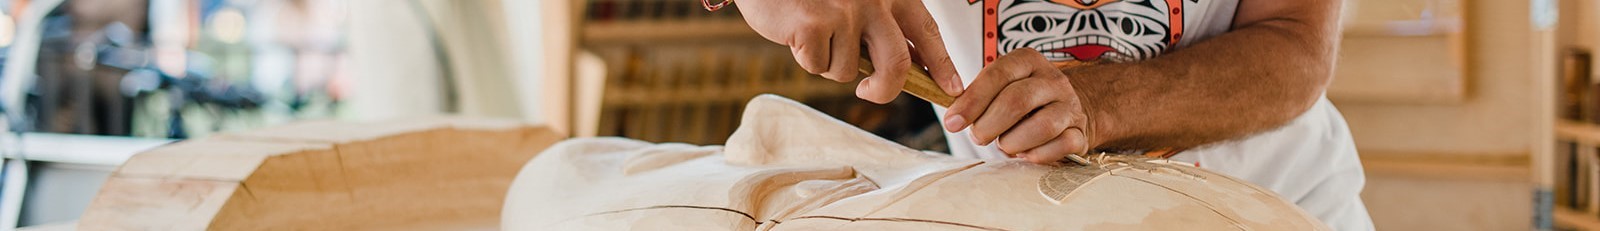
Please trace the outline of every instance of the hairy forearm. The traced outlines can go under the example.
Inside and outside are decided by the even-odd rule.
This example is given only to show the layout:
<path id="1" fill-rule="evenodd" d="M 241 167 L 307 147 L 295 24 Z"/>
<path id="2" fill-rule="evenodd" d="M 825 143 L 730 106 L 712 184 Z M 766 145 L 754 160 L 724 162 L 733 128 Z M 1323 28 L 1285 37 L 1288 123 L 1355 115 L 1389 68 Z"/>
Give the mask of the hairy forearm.
<path id="1" fill-rule="evenodd" d="M 1224 34 L 1162 56 L 1138 62 L 1103 65 L 1066 70 L 1072 84 L 1087 103 L 1091 121 L 1091 146 L 1115 149 L 1189 148 L 1269 130 L 1284 125 L 1305 111 L 1320 97 L 1331 78 L 1337 40 L 1337 28 L 1328 15 L 1302 15 L 1313 19 L 1273 19 L 1257 21 Z"/>

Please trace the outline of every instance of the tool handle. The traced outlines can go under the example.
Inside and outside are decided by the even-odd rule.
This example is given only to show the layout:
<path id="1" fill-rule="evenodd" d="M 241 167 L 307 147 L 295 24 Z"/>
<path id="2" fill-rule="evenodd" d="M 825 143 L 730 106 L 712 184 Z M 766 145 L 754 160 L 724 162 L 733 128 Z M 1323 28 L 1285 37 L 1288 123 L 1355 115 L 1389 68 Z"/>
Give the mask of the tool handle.
<path id="1" fill-rule="evenodd" d="M 946 94 L 939 85 L 935 82 L 927 71 L 914 65 L 906 68 L 908 69 L 902 91 L 929 102 L 947 108 L 953 104 L 955 97 Z M 865 75 L 870 75 L 875 72 L 874 65 L 866 58 L 860 58 L 859 72 Z"/>
<path id="2" fill-rule="evenodd" d="M 929 102 L 947 108 L 953 104 L 955 97 L 946 94 L 938 84 L 927 71 L 919 67 L 917 64 L 913 63 L 913 66 L 905 67 L 908 69 L 902 91 Z M 867 57 L 867 53 L 863 52 L 859 62 L 859 72 L 865 75 L 872 75 L 875 71 L 874 66 Z M 1088 66 L 1096 64 L 1092 62 L 1070 61 L 1054 63 L 1058 69 L 1070 69 Z"/>

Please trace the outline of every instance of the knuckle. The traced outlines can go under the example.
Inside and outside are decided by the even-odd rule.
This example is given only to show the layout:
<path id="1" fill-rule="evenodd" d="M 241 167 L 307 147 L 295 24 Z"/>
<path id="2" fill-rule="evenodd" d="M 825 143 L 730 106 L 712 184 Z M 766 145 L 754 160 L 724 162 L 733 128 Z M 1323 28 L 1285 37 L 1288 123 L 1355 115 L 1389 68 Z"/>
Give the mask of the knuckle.
<path id="1" fill-rule="evenodd" d="M 1011 106 L 1019 106 L 1027 103 L 1029 91 L 1025 89 L 1026 85 L 1021 82 L 1015 82 L 1003 88 L 995 101 L 1005 101 L 1002 105 Z"/>
<path id="2" fill-rule="evenodd" d="M 1072 138 L 1068 138 L 1060 142 L 1067 142 L 1060 146 L 1060 150 L 1055 150 L 1056 152 L 1063 153 L 1070 153 L 1085 154 L 1083 153 L 1077 153 L 1083 149 L 1083 147 L 1079 145 L 1076 141 L 1070 140 Z"/>
<path id="3" fill-rule="evenodd" d="M 997 141 L 996 142 L 998 147 L 1001 151 L 1005 153 L 1016 154 L 1021 154 L 1023 150 L 1021 150 L 1018 146 L 1010 144 L 1013 143 L 1006 139 L 1002 139 Z"/>
<path id="4" fill-rule="evenodd" d="M 1086 149 L 1086 144 L 1081 143 L 1078 139 L 1084 139 L 1083 137 L 1074 135 L 1063 134 L 1058 142 L 1065 142 L 1059 145 L 1061 150 L 1058 150 L 1058 152 L 1065 153 L 1077 153 Z M 1069 132 L 1077 132 L 1075 131 L 1066 131 Z M 1083 152 L 1078 154 L 1084 154 Z"/>
<path id="5" fill-rule="evenodd" d="M 929 39 L 937 41 L 943 38 L 937 24 L 934 20 L 929 19 L 927 20 L 923 20 L 916 26 L 920 27 L 921 31 L 925 31 L 924 35 Z"/>
<path id="6" fill-rule="evenodd" d="M 831 23 L 823 20 L 812 19 L 810 20 L 805 20 L 797 27 L 796 32 L 805 34 L 806 36 L 823 37 L 821 36 L 815 36 L 817 35 L 827 33 L 831 31 L 832 29 Z"/>
<path id="7" fill-rule="evenodd" d="M 888 68 L 891 68 L 884 71 L 890 71 L 894 73 L 902 73 L 906 71 L 906 67 L 910 67 L 913 63 L 910 56 L 903 50 L 897 54 L 891 56 Z"/>
<path id="8" fill-rule="evenodd" d="M 1068 130 L 1071 126 L 1071 120 L 1067 118 L 1045 118 L 1046 122 L 1047 129 L 1054 132 L 1058 132 L 1062 133 L 1056 135 L 1060 136 L 1066 135 L 1065 132 L 1069 132 Z"/>
<path id="9" fill-rule="evenodd" d="M 979 140 L 986 141 L 990 141 L 995 140 L 999 137 L 996 135 L 992 135 L 990 131 L 986 129 L 984 130 L 977 130 L 973 133 L 974 137 L 978 138 Z"/>
<path id="10" fill-rule="evenodd" d="M 930 64 L 930 65 L 941 64 L 946 65 L 953 64 L 953 61 L 951 57 L 947 54 L 938 54 L 940 55 L 935 55 L 930 61 L 934 64 Z"/>
<path id="11" fill-rule="evenodd" d="M 1053 131 L 1064 131 L 1068 129 L 1074 125 L 1075 118 L 1072 118 L 1072 116 L 1066 116 L 1067 118 L 1058 117 L 1052 118 L 1044 118 L 1047 122 L 1046 126 Z"/>
<path id="12" fill-rule="evenodd" d="M 791 45 L 792 53 L 797 61 L 806 62 L 815 62 L 826 57 L 819 57 L 820 55 L 816 54 L 818 50 L 815 44 L 808 43 L 804 42 L 799 42 Z"/>
<path id="13" fill-rule="evenodd" d="M 979 78 L 990 79 L 1004 78 L 1010 75 L 1010 71 L 1008 69 L 997 67 L 993 68 L 987 68 L 980 72 Z"/>
<path id="14" fill-rule="evenodd" d="M 1026 103 L 1022 100 L 1016 99 L 1017 96 L 1012 96 L 1002 104 L 1004 108 L 1003 112 L 1007 113 L 1016 114 L 1022 114 L 1027 112 L 1023 110 L 1026 106 Z"/>
<path id="15" fill-rule="evenodd" d="M 837 18 L 814 13 L 800 13 L 800 14 L 789 19 L 797 32 L 813 32 L 824 31 L 829 28 Z"/>
<path id="16" fill-rule="evenodd" d="M 1024 47 L 1013 50 L 1011 53 L 1014 54 L 1027 56 L 1025 55 L 1038 55 L 1039 53 L 1038 51 L 1030 47 Z"/>

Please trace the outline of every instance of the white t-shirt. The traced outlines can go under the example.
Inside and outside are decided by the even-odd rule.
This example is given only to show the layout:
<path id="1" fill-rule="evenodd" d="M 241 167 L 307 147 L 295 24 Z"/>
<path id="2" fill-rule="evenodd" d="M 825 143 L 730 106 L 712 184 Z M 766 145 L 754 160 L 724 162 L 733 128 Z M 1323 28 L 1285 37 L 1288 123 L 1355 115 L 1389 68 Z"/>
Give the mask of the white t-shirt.
<path id="1" fill-rule="evenodd" d="M 1150 58 L 1229 31 L 1238 4 L 1236 0 L 923 0 L 938 24 L 953 61 L 964 83 L 969 85 L 985 64 L 1012 50 L 1023 47 L 1035 48 L 1052 61 L 1069 60 L 1127 62 Z M 1181 152 L 1172 158 L 1243 179 L 1273 190 L 1338 230 L 1372 230 L 1373 226 L 1359 195 L 1365 179 L 1349 130 L 1339 112 L 1323 97 L 1313 107 L 1284 127 L 1238 140 L 1222 142 Z M 976 158 L 1006 158 L 996 147 L 973 145 L 966 131 L 947 134 L 953 156 Z M 936 112 L 943 116 L 944 108 L 936 108 Z"/>

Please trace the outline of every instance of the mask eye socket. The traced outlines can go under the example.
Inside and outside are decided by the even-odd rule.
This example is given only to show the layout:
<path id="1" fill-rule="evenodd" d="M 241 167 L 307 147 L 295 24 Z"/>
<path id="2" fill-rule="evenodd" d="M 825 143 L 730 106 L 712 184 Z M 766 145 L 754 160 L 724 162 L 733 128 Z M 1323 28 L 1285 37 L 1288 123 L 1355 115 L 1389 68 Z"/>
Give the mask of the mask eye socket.
<path id="1" fill-rule="evenodd" d="M 1062 19 L 1057 19 L 1041 15 L 1033 15 L 1035 16 L 1027 17 L 1014 26 L 1008 29 L 1008 31 L 1014 31 L 1030 33 L 1042 33 L 1051 31 L 1066 21 Z"/>
<path id="2" fill-rule="evenodd" d="M 1136 36 L 1145 35 L 1148 30 L 1145 26 L 1138 22 L 1130 18 L 1126 17 L 1122 17 L 1114 20 L 1117 26 L 1119 32 L 1125 35 L 1129 35 Z"/>

